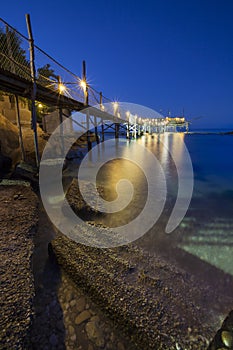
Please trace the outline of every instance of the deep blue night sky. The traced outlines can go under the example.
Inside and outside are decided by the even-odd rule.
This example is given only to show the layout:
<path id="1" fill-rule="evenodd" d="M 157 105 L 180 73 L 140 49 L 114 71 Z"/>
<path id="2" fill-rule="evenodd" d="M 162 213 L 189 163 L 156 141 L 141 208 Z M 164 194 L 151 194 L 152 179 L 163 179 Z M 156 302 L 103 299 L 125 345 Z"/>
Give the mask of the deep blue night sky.
<path id="1" fill-rule="evenodd" d="M 25 13 L 30 13 L 35 43 L 76 74 L 80 75 L 82 59 L 86 60 L 88 77 L 92 85 L 106 96 L 120 101 L 138 103 L 166 113 L 169 109 L 173 115 L 181 114 L 184 107 L 186 116 L 190 119 L 204 116 L 193 123 L 193 127 L 226 128 L 233 128 L 233 0 L 133 0 L 98 0 L 36 1 L 32 0 L 10 1 L 1 2 L 1 17 L 11 25 L 27 36 Z"/>

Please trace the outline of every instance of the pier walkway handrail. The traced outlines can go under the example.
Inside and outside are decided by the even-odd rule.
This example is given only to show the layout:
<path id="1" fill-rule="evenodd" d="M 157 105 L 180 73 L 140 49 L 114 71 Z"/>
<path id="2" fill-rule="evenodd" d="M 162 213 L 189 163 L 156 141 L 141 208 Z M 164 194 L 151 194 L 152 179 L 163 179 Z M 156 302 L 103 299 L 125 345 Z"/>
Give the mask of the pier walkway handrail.
<path id="1" fill-rule="evenodd" d="M 36 99 L 43 103 L 60 107 L 64 107 L 79 111 L 90 106 L 95 107 L 96 115 L 99 109 L 100 117 L 106 120 L 116 120 L 116 115 L 104 111 L 103 105 L 107 103 L 114 103 L 110 99 L 105 97 L 102 93 L 96 90 L 86 81 L 86 77 L 80 77 L 72 72 L 43 50 L 34 44 L 34 61 L 36 73 L 36 80 L 37 90 Z M 17 94 L 20 96 L 30 98 L 32 78 L 30 66 L 30 39 L 23 35 L 0 17 L 0 89 L 9 93 Z M 88 91 L 88 103 L 87 103 L 84 89 Z M 118 119 L 120 120 L 120 114 Z"/>

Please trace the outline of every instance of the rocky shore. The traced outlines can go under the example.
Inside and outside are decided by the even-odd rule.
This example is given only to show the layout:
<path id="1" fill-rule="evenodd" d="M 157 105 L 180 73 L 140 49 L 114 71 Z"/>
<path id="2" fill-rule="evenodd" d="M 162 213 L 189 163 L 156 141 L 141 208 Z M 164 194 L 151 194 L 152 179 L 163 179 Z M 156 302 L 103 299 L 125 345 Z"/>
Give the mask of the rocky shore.
<path id="1" fill-rule="evenodd" d="M 185 274 L 175 269 L 158 259 L 147 257 L 138 248 L 126 246 L 116 250 L 104 250 L 81 246 L 65 236 L 59 235 L 52 243 L 55 252 L 59 262 L 65 269 L 76 283 L 84 289 L 121 328 L 124 333 L 130 337 L 135 349 L 206 349 L 209 341 L 215 333 L 210 314 L 207 309 L 201 309 L 199 304 L 193 302 L 193 297 L 214 298 L 214 294 L 209 290 L 203 290 L 196 284 L 188 279 Z"/>
<path id="2" fill-rule="evenodd" d="M 7 180 L 0 183 L 0 192 L 1 196 L 0 209 L 1 226 L 0 231 L 1 242 L 0 249 L 1 256 L 0 265 L 1 282 L 0 301 L 1 310 L 0 323 L 0 349 L 70 349 L 88 350 L 107 349 L 120 350 L 133 349 L 129 339 L 121 334 L 115 324 L 102 311 L 99 306 L 80 289 L 57 263 L 55 257 L 48 257 L 48 244 L 54 237 L 54 230 L 37 196 L 33 191 L 28 182 L 13 180 Z"/>
<path id="3" fill-rule="evenodd" d="M 221 314 L 214 305 L 222 305 L 221 300 L 223 296 L 216 292 L 202 281 L 197 280 L 186 272 L 173 266 L 169 262 L 162 260 L 160 256 L 149 255 L 139 248 L 132 244 L 112 249 L 103 249 L 88 247 L 78 243 L 71 239 L 75 233 L 71 233 L 70 238 L 58 233 L 56 239 L 52 241 L 53 249 L 59 262 L 77 284 L 96 301 L 100 304 L 102 309 L 122 328 L 122 332 L 131 338 L 135 349 L 206 349 L 220 324 L 220 320 L 224 318 L 224 309 Z M 95 218 L 96 212 L 86 207 L 80 196 L 75 179 L 67 192 L 67 199 L 72 208 L 78 215 L 82 214 L 85 206 L 84 220 Z M 100 231 L 101 239 L 105 236 L 111 236 L 111 232 L 94 221 L 88 221 L 89 227 L 80 224 L 78 228 L 79 241 L 87 238 L 95 243 L 98 239 L 96 231 Z M 231 305 L 232 300 L 228 299 L 228 305 Z M 66 206 L 62 208 L 66 213 Z"/>
<path id="4" fill-rule="evenodd" d="M 220 295 L 200 281 L 196 280 L 190 275 L 159 257 L 149 254 L 132 244 L 112 249 L 94 248 L 79 244 L 58 232 L 55 232 L 39 200 L 28 183 L 15 182 L 12 186 L 8 180 L 7 186 L 0 185 L 1 200 L 0 204 L 1 232 L 1 292 L 0 296 L 1 316 L 0 349 L 69 349 L 90 350 L 107 349 L 111 350 L 161 349 L 178 350 L 205 350 L 233 349 L 232 312 L 220 327 L 225 314 L 216 315 L 214 305 L 219 303 Z M 84 204 L 73 187 L 69 192 L 73 210 L 79 211 Z M 88 233 L 85 226 L 80 225 L 79 229 L 83 236 L 91 236 L 96 225 L 95 221 L 89 221 Z M 94 213 L 86 211 L 85 217 L 93 217 Z M 99 231 L 104 228 L 98 225 Z"/>

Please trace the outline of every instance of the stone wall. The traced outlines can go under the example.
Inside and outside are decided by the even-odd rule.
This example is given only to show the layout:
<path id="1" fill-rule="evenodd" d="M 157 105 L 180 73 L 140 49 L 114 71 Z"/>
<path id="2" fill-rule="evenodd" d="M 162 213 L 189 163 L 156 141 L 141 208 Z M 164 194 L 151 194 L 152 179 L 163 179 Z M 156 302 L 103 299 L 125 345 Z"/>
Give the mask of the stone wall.
<path id="1" fill-rule="evenodd" d="M 48 133 L 52 133 L 60 124 L 60 119 L 59 110 L 55 110 L 55 111 L 49 114 L 43 116 L 42 120 L 43 130 Z M 64 133 L 66 134 L 70 132 L 73 132 L 73 128 L 71 119 L 67 119 L 70 117 L 70 113 L 67 109 L 63 109 L 62 112 L 63 113 L 62 117 L 62 121 L 68 120 L 66 121 L 68 122 L 64 124 L 66 125 L 63 125 Z"/>
<path id="2" fill-rule="evenodd" d="M 0 113 L 5 117 L 11 122 L 14 124 L 17 124 L 16 115 L 15 101 L 15 97 L 12 95 L 1 95 L 0 98 Z M 23 98 L 19 98 L 20 117 L 22 125 L 30 125 L 31 121 L 31 112 L 29 109 L 28 102 L 27 100 Z"/>

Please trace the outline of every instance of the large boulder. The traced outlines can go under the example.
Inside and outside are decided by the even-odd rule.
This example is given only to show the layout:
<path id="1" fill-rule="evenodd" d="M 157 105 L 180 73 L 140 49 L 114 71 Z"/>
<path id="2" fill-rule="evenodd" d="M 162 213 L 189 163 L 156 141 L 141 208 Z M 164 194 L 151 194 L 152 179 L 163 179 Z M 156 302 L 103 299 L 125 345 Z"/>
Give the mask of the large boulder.
<path id="1" fill-rule="evenodd" d="M 16 164 L 22 159 L 20 146 L 19 141 L 19 131 L 17 126 L 12 123 L 9 119 L 4 116 L 0 114 L 0 173 L 2 173 L 10 170 L 10 168 L 14 169 Z M 22 127 L 23 144 L 27 163 L 35 165 L 35 157 L 34 138 L 34 134 L 33 130 L 29 127 Z M 48 137 L 38 125 L 37 129 L 39 152 L 40 156 L 41 156 L 47 141 L 46 140 Z"/>
<path id="2" fill-rule="evenodd" d="M 20 161 L 21 157 L 18 134 L 18 128 L 6 118 L 2 115 L 0 113 L 0 165 L 1 171 L 5 171 L 4 170 L 8 171 L 10 166 L 12 165 L 13 166 Z"/>

